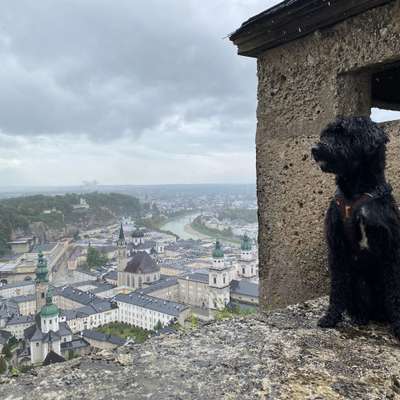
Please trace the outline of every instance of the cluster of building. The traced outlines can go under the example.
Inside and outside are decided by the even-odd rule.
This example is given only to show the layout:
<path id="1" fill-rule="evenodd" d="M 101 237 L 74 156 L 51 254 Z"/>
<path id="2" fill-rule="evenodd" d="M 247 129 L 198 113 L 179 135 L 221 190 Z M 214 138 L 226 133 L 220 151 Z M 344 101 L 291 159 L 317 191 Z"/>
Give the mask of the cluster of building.
<path id="1" fill-rule="evenodd" d="M 92 276 L 89 272 L 80 271 L 76 264 L 82 255 L 82 246 L 77 247 L 69 252 L 68 267 L 76 278 L 66 284 L 57 286 L 49 280 L 53 261 L 54 246 L 35 248 L 34 244 L 28 249 L 31 257 L 36 256 L 33 278 L 0 285 L 0 346 L 12 335 L 22 343 L 18 353 L 19 362 L 36 364 L 60 361 L 71 353 L 82 353 L 93 347 L 113 347 L 124 344 L 125 340 L 100 333 L 95 328 L 115 322 L 127 324 L 150 331 L 177 323 L 182 325 L 193 314 L 204 320 L 212 319 L 215 313 L 233 304 L 246 307 L 256 307 L 258 303 L 258 265 L 251 239 L 245 235 L 242 240 L 239 258 L 226 254 L 218 240 L 212 249 L 205 247 L 213 256 L 196 264 L 195 259 L 205 251 L 203 246 L 183 241 L 167 244 L 161 241 L 149 240 L 142 231 L 135 229 L 126 240 L 122 223 L 113 252 L 116 266 L 105 274 Z M 179 246 L 190 248 L 186 259 L 181 260 L 181 269 L 169 262 L 172 253 L 179 253 Z M 199 268 L 188 268 L 184 264 L 191 263 Z"/>
<path id="2" fill-rule="evenodd" d="M 49 243 L 39 244 L 34 236 L 19 238 L 8 243 L 11 249 L 11 253 L 0 260 L 0 282 L 9 284 L 16 283 L 23 281 L 31 281 L 35 280 L 36 261 L 39 253 L 43 253 L 47 259 L 50 275 L 60 267 L 66 260 L 68 256 L 69 241 L 47 242 Z"/>
<path id="3" fill-rule="evenodd" d="M 194 313 L 201 309 L 200 315 L 204 317 L 205 311 L 213 311 L 222 309 L 232 302 L 248 304 L 258 304 L 258 284 L 252 280 L 258 277 L 258 267 L 254 250 L 250 238 L 246 235 L 242 238 L 240 259 L 235 263 L 227 261 L 221 245 L 218 240 L 212 252 L 212 262 L 207 269 L 202 269 L 192 272 L 171 273 L 172 277 L 167 278 L 160 273 L 163 264 L 156 263 L 155 259 L 145 252 L 135 252 L 131 258 L 128 257 L 128 248 L 123 229 L 121 225 L 118 241 L 118 262 L 117 277 L 118 287 L 126 292 L 135 290 L 144 295 L 151 294 L 160 299 L 177 302 L 191 306 Z M 164 266 L 164 270 L 169 268 Z"/>

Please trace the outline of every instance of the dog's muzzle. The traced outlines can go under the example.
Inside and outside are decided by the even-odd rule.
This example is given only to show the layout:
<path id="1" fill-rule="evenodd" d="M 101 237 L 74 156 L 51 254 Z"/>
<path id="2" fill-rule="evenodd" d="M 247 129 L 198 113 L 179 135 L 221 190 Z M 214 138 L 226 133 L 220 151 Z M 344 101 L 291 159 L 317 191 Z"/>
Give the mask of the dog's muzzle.
<path id="1" fill-rule="evenodd" d="M 320 161 L 321 157 L 321 145 L 319 144 L 314 144 L 311 148 L 311 152 L 313 157 L 316 162 Z"/>

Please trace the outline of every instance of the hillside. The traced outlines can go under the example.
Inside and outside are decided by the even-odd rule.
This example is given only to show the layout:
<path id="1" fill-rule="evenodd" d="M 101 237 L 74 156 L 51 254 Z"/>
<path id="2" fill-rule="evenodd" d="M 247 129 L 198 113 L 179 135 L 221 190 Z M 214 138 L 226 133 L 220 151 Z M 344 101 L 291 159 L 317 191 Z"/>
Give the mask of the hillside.
<path id="1" fill-rule="evenodd" d="M 128 195 L 113 193 L 99 193 L 96 192 L 82 195 L 78 194 L 71 194 L 51 196 L 39 195 L 13 198 L 0 201 L 0 256 L 8 250 L 7 243 L 15 234 L 31 234 L 38 230 L 42 232 L 49 232 L 53 235 L 62 235 L 67 232 L 76 231 L 83 228 L 92 228 L 114 222 L 121 216 L 141 217 L 144 208 L 137 198 Z M 89 209 L 74 209 L 74 205 L 79 204 L 81 198 L 86 200 Z"/>
<path id="2" fill-rule="evenodd" d="M 120 348 L 114 352 L 104 350 L 68 362 L 35 369 L 18 377 L 0 377 L 0 398 L 10 400 L 41 399 L 55 400 L 80 399 L 104 400 L 113 399 L 191 399 L 212 400 L 248 399 L 301 400 L 305 399 L 338 400 L 353 399 L 374 400 L 399 398 L 400 350 L 397 342 L 385 326 L 371 325 L 362 328 L 353 326 L 347 320 L 337 329 L 321 329 L 316 327 L 317 321 L 327 306 L 326 299 L 320 299 L 258 316 L 225 320 L 209 323 L 193 331 L 152 338 L 143 344 Z"/>

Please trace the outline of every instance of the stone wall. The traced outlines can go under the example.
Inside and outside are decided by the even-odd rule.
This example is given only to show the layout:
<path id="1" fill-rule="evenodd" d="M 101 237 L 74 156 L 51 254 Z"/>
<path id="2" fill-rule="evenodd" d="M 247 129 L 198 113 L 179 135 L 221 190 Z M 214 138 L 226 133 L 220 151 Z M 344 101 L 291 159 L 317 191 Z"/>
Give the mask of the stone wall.
<path id="1" fill-rule="evenodd" d="M 259 213 L 259 252 L 260 261 L 261 303 L 264 308 L 272 308 L 294 303 L 319 296 L 327 291 L 328 276 L 326 261 L 326 251 L 323 236 L 323 221 L 326 208 L 335 189 L 333 176 L 323 174 L 310 158 L 310 146 L 318 140 L 320 130 L 338 115 L 369 115 L 371 107 L 371 73 L 379 65 L 400 60 L 400 0 L 385 6 L 374 9 L 329 28 L 265 52 L 258 60 L 258 98 L 256 143 L 257 147 L 257 170 Z M 388 176 L 399 194 L 400 153 L 396 126 L 391 126 L 392 141 L 389 148 Z"/>

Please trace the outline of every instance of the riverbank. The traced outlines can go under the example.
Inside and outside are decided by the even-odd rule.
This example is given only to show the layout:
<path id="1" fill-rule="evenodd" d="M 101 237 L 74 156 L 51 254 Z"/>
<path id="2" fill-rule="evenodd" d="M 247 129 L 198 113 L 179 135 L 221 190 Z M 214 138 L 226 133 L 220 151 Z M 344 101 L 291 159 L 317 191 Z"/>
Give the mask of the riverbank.
<path id="1" fill-rule="evenodd" d="M 166 223 L 161 226 L 162 230 L 171 232 L 179 237 L 180 239 L 187 240 L 191 239 L 196 240 L 209 240 L 213 241 L 219 239 L 226 243 L 236 245 L 240 244 L 240 240 L 232 238 L 225 237 L 222 233 L 216 233 L 201 231 L 197 229 L 193 225 L 193 221 L 201 214 L 197 212 L 175 218 L 170 220 Z"/>
<path id="2" fill-rule="evenodd" d="M 227 243 L 235 245 L 240 245 L 240 239 L 237 239 L 233 237 L 229 237 L 227 236 L 222 232 L 208 229 L 208 228 L 195 222 L 195 220 L 194 219 L 189 226 L 190 231 L 194 232 L 198 235 L 202 235 L 204 237 L 209 240 L 216 240 L 218 239 L 225 243 Z"/>
<path id="3" fill-rule="evenodd" d="M 194 229 L 190 223 L 184 226 L 184 230 L 187 234 L 191 236 L 195 236 L 199 239 L 205 240 L 214 239 L 211 237 L 201 233 Z"/>
<path id="4" fill-rule="evenodd" d="M 189 231 L 185 229 L 186 226 L 191 224 L 191 222 L 200 214 L 197 212 L 195 213 L 191 213 L 171 219 L 161 226 L 160 229 L 171 232 L 180 238 L 185 240 L 192 239 L 196 240 L 199 239 L 204 239 L 204 235 L 202 235 L 198 232 L 189 230 Z"/>

